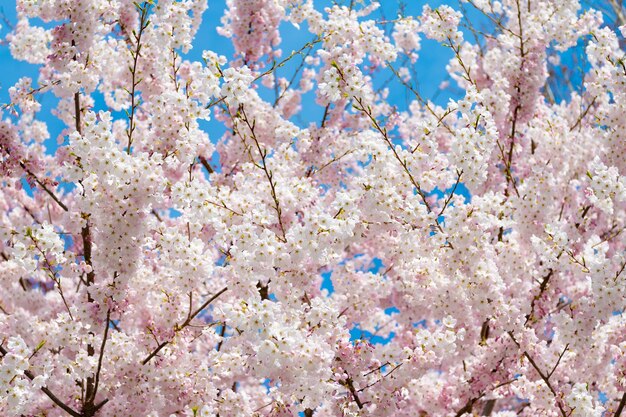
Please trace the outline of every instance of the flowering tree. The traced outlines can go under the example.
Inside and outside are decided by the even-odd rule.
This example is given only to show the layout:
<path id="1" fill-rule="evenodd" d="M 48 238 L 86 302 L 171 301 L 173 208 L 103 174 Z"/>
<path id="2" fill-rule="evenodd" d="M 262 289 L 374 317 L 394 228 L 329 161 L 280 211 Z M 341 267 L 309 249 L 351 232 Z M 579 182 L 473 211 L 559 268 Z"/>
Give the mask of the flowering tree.
<path id="1" fill-rule="evenodd" d="M 12 87 L 0 124 L 0 414 L 4 416 L 472 416 L 621 416 L 626 402 L 625 235 L 626 209 L 626 68 L 619 34 L 602 24 L 603 13 L 581 9 L 578 0 L 474 0 L 456 5 L 488 22 L 488 29 L 461 32 L 466 16 L 449 6 L 424 7 L 420 16 L 380 20 L 375 2 L 351 2 L 322 9 L 311 0 L 228 0 L 220 33 L 231 39 L 236 54 L 229 60 L 207 49 L 200 63 L 185 59 L 207 6 L 206 0 L 132 2 L 128 0 L 17 0 L 19 21 L 7 39 L 14 58 L 41 65 L 37 85 L 25 77 Z M 443 43 L 454 55 L 446 70 L 463 94 L 442 108 L 420 96 L 410 70 L 425 37 Z M 553 99 L 559 56 L 574 47 L 585 59 L 578 85 L 559 100 Z M 44 91 L 59 97 L 55 115 L 66 125 L 57 146 L 49 147 L 47 124 L 38 117 Z M 281 26 L 288 21 L 311 40 L 292 53 L 281 55 Z M 389 103 L 387 88 L 374 85 L 382 76 L 411 95 L 406 110 Z M 227 129 L 221 138 L 210 138 L 198 122 L 211 119 Z M 318 107 L 322 120 L 295 123 L 301 114 Z M 278 76 L 290 64 L 292 76 Z"/>

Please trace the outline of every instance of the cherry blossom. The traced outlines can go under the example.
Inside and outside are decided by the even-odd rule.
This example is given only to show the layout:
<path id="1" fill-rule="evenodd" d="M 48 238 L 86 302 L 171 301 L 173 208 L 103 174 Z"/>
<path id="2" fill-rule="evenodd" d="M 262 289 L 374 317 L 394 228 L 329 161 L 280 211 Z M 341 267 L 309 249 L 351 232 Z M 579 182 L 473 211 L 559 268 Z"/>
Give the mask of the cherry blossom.
<path id="1" fill-rule="evenodd" d="M 24 76 L 6 89 L 0 131 L 0 416 L 164 416 L 447 417 L 492 416 L 619 417 L 626 414 L 626 158 L 626 78 L 623 13 L 575 0 L 476 0 L 396 10 L 391 17 L 377 1 L 227 0 L 222 12 L 205 0 L 16 1 L 17 19 L 3 43 L 14 59 L 38 66 L 38 79 Z M 423 96 L 421 65 L 430 65 L 432 49 L 449 54 L 443 89 L 433 97 Z M 232 43 L 232 51 L 195 50 L 208 12 L 222 15 L 218 33 Z M 574 57 L 581 63 L 579 74 L 566 72 Z M 52 117 L 41 112 L 52 101 Z"/>

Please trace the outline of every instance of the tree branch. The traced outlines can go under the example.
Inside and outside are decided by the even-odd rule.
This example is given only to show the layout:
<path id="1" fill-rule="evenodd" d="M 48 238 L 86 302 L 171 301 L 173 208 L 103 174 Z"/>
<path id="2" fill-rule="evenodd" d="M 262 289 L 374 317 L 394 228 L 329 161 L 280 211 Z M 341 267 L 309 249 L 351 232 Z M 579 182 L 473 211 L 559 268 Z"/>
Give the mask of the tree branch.
<path id="1" fill-rule="evenodd" d="M 360 399 L 356 390 L 354 386 L 352 378 L 347 378 L 346 380 L 339 382 L 343 385 L 349 390 L 353 398 L 359 409 L 363 409 L 363 405 L 364 405 Z"/>
<path id="2" fill-rule="evenodd" d="M 188 316 L 184 322 L 179 325 L 175 325 L 175 334 L 181 331 L 190 324 L 191 321 L 203 310 L 212 302 L 216 299 L 222 294 L 227 291 L 228 287 L 224 287 L 224 288 L 204 302 L 195 312 Z M 141 362 L 143 366 L 146 364 L 162 350 L 165 346 L 171 342 L 171 340 L 169 340 L 161 343 Z"/>
<path id="3" fill-rule="evenodd" d="M 273 173 L 268 168 L 266 160 L 267 154 L 267 150 L 262 149 L 256 136 L 255 131 L 255 120 L 251 124 L 245 112 L 244 106 L 242 104 L 239 109 L 243 117 L 241 118 L 246 124 L 251 133 L 251 137 L 255 143 L 257 149 L 261 158 L 261 163 L 260 167 L 264 172 L 270 185 L 270 191 L 274 204 L 274 210 L 276 211 L 279 227 L 282 235 L 281 239 L 283 243 L 287 242 L 285 228 L 282 219 L 282 211 L 276 191 L 276 184 L 273 178 Z"/>
<path id="4" fill-rule="evenodd" d="M 532 366 L 539 375 L 551 392 L 555 398 L 558 407 L 563 417 L 569 417 L 565 411 L 560 403 L 558 394 L 552 385 L 549 380 L 550 376 L 545 375 L 541 370 L 534 360 L 528 353 L 527 351 L 523 351 L 523 356 L 526 357 Z M 507 332 L 519 349 L 521 347 L 514 337 L 511 331 Z M 550 374 L 551 375 L 554 371 L 555 367 Z M 560 362 L 561 356 L 557 362 Z"/>
<path id="5" fill-rule="evenodd" d="M 618 407 L 614 415 L 614 417 L 620 417 L 621 414 L 626 405 L 626 392 L 625 392 L 622 397 Z"/>
<path id="6" fill-rule="evenodd" d="M 533 297 L 533 299 L 531 302 L 531 311 L 526 318 L 525 324 L 527 324 L 530 320 L 531 322 L 535 319 L 534 314 L 535 306 L 536 302 L 540 299 L 546 290 L 550 279 L 554 275 L 554 271 L 551 267 L 547 273 L 543 278 L 539 288 L 540 288 L 539 294 Z"/>
<path id="7" fill-rule="evenodd" d="M 56 405 L 65 411 L 69 414 L 74 417 L 83 417 L 81 414 L 74 410 L 69 406 L 62 401 L 53 393 L 45 386 L 41 387 L 41 391 L 45 393 Z M 31 381 L 35 379 L 35 375 L 29 370 L 25 370 L 24 375 L 31 380 Z M 0 353 L 4 358 L 8 353 L 0 344 Z"/>
<path id="8" fill-rule="evenodd" d="M 108 309 L 105 323 L 105 327 L 104 334 L 102 342 L 100 349 L 98 362 L 97 369 L 95 376 L 95 381 L 94 386 L 91 397 L 87 398 L 86 405 L 88 405 L 88 409 L 93 410 L 95 415 L 95 410 L 94 403 L 97 392 L 99 387 L 99 383 L 104 353 L 108 335 L 110 318 L 110 309 Z M 87 410 L 83 410 L 84 414 L 88 416 Z"/>
<path id="9" fill-rule="evenodd" d="M 129 127 L 127 130 L 128 143 L 127 148 L 127 154 L 130 154 L 133 140 L 132 136 L 136 127 L 134 120 L 135 113 L 139 103 L 135 101 L 136 88 L 141 81 L 141 79 L 137 80 L 137 71 L 138 61 L 141 51 L 141 38 L 144 31 L 148 26 L 149 22 L 147 19 L 148 13 L 151 6 L 151 2 L 144 2 L 142 6 L 136 5 L 140 12 L 140 19 L 139 30 L 136 34 L 133 29 L 133 33 L 135 37 L 135 51 L 131 50 L 131 55 L 133 59 L 133 66 L 131 69 L 130 67 L 132 82 L 131 90 L 128 92 L 131 98 L 131 102 L 130 113 L 128 113 L 129 123 Z"/>

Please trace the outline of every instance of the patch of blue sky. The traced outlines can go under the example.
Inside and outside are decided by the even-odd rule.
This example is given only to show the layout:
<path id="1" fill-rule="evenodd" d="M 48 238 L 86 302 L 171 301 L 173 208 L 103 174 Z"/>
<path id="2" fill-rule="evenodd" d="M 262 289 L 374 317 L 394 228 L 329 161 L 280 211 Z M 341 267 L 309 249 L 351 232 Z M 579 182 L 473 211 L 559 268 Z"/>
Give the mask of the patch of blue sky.
<path id="1" fill-rule="evenodd" d="M 32 188 L 25 178 L 22 178 L 21 181 L 22 187 L 27 194 L 27 195 L 31 197 L 35 194 L 33 194 L 33 190 Z"/>
<path id="2" fill-rule="evenodd" d="M 400 312 L 400 310 L 396 307 L 394 306 L 392 307 L 387 308 L 384 310 L 385 314 L 386 314 L 390 316 L 394 314 L 399 314 Z"/>
<path id="3" fill-rule="evenodd" d="M 426 319 L 422 319 L 422 320 L 412 323 L 412 326 L 415 328 L 427 328 L 427 321 Z"/>
<path id="4" fill-rule="evenodd" d="M 321 271 L 322 283 L 320 289 L 328 291 L 328 295 L 334 294 L 334 288 L 332 278 L 332 270 Z M 370 272 L 376 274 L 381 272 L 384 265 L 382 260 L 379 258 L 373 258 L 369 264 L 365 269 L 356 269 L 364 272 Z M 362 254 L 358 254 L 353 258 L 359 258 L 363 256 Z M 339 265 L 345 264 L 345 261 L 339 263 Z"/>
<path id="5" fill-rule="evenodd" d="M 167 210 L 170 218 L 176 218 L 181 217 L 183 213 L 180 211 L 174 208 L 170 208 Z"/>
<path id="6" fill-rule="evenodd" d="M 395 336 L 395 332 L 390 332 L 387 337 L 383 337 L 377 334 L 361 329 L 357 326 L 353 327 L 350 331 L 350 339 L 353 343 L 358 340 L 365 340 L 373 344 L 379 344 L 384 345 L 389 343 L 393 340 Z"/>
<path id="7" fill-rule="evenodd" d="M 321 273 L 322 279 L 321 290 L 326 290 L 328 293 L 329 296 L 335 292 L 332 280 L 332 271 L 326 271 Z"/>
<path id="8" fill-rule="evenodd" d="M 64 250 L 69 250 L 73 245 L 73 238 L 71 234 L 66 232 L 60 231 L 62 232 L 58 233 L 59 237 L 61 238 L 64 243 Z"/>

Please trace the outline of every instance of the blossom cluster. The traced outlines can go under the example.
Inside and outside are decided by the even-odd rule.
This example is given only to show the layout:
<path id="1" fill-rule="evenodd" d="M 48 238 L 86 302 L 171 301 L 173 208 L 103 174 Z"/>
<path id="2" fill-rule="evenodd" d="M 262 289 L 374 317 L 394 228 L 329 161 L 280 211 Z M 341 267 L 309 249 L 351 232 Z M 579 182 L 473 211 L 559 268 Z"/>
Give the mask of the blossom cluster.
<path id="1" fill-rule="evenodd" d="M 40 66 L 37 81 L 25 76 L 7 89 L 9 100 L 2 108 L 0 128 L 0 416 L 377 417 L 464 417 L 475 416 L 620 417 L 626 405 L 626 112 L 625 28 L 610 24 L 611 15 L 584 6 L 580 0 L 470 1 L 384 16 L 382 1 L 338 1 L 324 8 L 314 0 L 227 0 L 218 32 L 232 43 L 232 53 L 207 49 L 190 59 L 209 3 L 205 0 L 38 0 L 17 0 L 17 21 L 3 44 L 16 59 Z M 422 97 L 420 66 L 435 43 L 448 52 L 446 101 Z M 573 53 L 581 58 L 580 75 L 569 78 L 557 71 Z M 43 99 L 54 102 L 53 115 L 64 128 L 56 138 L 50 118 L 41 114 Z M 286 38 L 295 32 L 303 36 L 302 47 L 286 54 Z"/>

